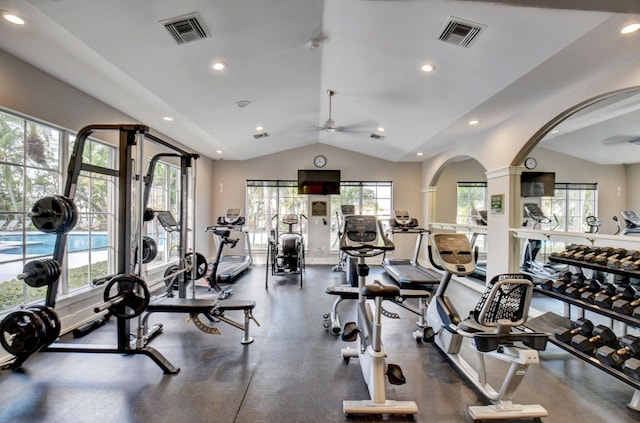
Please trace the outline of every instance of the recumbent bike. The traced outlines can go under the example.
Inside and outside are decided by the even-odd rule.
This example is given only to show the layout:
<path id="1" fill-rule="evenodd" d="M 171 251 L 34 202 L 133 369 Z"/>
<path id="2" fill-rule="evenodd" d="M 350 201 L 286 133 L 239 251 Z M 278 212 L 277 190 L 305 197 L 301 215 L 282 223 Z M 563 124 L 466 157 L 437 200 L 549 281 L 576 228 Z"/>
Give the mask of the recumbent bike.
<path id="1" fill-rule="evenodd" d="M 462 321 L 451 300 L 445 294 L 453 275 L 466 276 L 474 272 L 475 262 L 468 238 L 463 234 L 441 234 L 432 234 L 430 246 L 434 251 L 430 255 L 433 266 L 444 272 L 440 285 L 427 310 L 427 327 L 423 332 L 423 340 L 434 343 L 446 356 L 452 365 L 464 376 L 492 403 L 488 406 L 472 406 L 467 409 L 474 420 L 507 419 L 522 418 L 539 419 L 548 415 L 547 410 L 540 405 L 514 404 L 511 399 L 522 380 L 529 365 L 539 363 L 538 351 L 546 349 L 549 333 L 519 332 L 513 328 L 523 325 L 527 320 L 533 289 L 531 276 L 523 274 L 504 274 L 493 277 L 469 318 Z M 499 390 L 494 389 L 488 381 L 485 360 L 487 356 L 509 363 L 509 368 Z M 463 339 L 469 340 L 476 357 L 475 370 L 460 354 Z"/>

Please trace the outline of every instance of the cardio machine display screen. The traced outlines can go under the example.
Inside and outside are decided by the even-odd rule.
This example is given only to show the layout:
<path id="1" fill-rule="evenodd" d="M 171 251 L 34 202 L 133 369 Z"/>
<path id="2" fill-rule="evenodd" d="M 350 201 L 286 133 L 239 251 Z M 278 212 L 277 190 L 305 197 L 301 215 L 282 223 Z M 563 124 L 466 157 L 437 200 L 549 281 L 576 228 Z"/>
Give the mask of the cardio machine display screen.
<path id="1" fill-rule="evenodd" d="M 346 234 L 350 241 L 361 243 L 367 243 L 375 241 L 377 236 L 376 223 L 376 219 L 350 219 L 347 221 Z"/>
<path id="2" fill-rule="evenodd" d="M 437 250 L 443 261 L 454 264 L 470 264 L 473 258 L 471 253 L 469 242 L 466 236 L 448 235 L 434 236 Z"/>

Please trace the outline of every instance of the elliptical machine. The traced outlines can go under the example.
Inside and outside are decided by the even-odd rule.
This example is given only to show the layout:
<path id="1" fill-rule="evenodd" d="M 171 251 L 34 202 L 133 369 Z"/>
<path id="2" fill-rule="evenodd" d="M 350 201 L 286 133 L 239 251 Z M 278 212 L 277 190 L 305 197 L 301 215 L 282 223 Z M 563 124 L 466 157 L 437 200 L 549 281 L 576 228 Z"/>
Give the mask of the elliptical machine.
<path id="1" fill-rule="evenodd" d="M 474 258 L 468 238 L 463 234 L 442 234 L 433 234 L 430 248 L 434 250 L 430 255 L 434 267 L 444 271 L 441 283 L 427 310 L 427 327 L 423 334 L 423 341 L 434 342 L 447 357 L 452 365 L 476 387 L 493 405 L 488 406 L 472 406 L 467 409 L 473 420 L 527 418 L 539 419 L 549 414 L 541 405 L 529 405 L 513 404 L 512 397 L 522 380 L 529 365 L 539 363 L 538 351 L 546 349 L 549 333 L 514 332 L 513 328 L 526 323 L 533 290 L 531 276 L 520 274 L 504 274 L 493 277 L 468 320 L 462 320 L 449 298 L 445 294 L 453 275 L 464 276 L 471 274 L 475 267 Z M 486 355 L 511 364 L 499 390 L 495 389 L 488 383 L 484 359 Z M 476 356 L 475 369 L 460 355 L 462 340 L 467 338 Z M 434 262 L 434 254 L 438 263 Z"/>
<path id="2" fill-rule="evenodd" d="M 358 358 L 364 379 L 368 386 L 370 400 L 343 400 L 343 412 L 347 414 L 414 414 L 418 412 L 417 404 L 413 401 L 386 400 L 384 376 L 388 375 L 389 383 L 399 385 L 407 382 L 398 365 L 385 363 L 386 354 L 382 344 L 382 326 L 381 319 L 383 315 L 382 300 L 392 299 L 400 295 L 400 289 L 396 286 L 383 285 L 377 280 L 367 286 L 366 281 L 370 268 L 366 263 L 366 258 L 380 255 L 395 248 L 393 242 L 386 237 L 380 223 L 373 215 L 346 215 L 340 240 L 340 249 L 349 256 L 357 259 L 358 290 L 357 323 L 351 322 L 346 324 L 341 339 L 350 342 L 358 340 L 360 345 L 354 349 L 348 348 L 340 350 L 344 361 L 348 363 L 351 358 Z M 376 302 L 373 311 L 367 299 L 372 299 Z"/>

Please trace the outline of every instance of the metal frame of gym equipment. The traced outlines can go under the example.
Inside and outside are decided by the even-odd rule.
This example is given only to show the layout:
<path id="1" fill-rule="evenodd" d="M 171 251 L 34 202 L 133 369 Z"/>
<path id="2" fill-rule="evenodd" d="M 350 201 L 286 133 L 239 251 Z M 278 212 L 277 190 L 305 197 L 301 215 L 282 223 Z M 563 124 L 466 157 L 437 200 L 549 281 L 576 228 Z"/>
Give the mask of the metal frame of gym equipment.
<path id="1" fill-rule="evenodd" d="M 217 286 L 216 290 L 223 289 L 218 285 L 218 281 L 232 281 L 250 267 L 253 261 L 249 232 L 246 230 L 245 219 L 241 214 L 241 209 L 227 209 L 225 216 L 219 216 L 215 225 L 208 226 L 204 231 L 212 233 L 216 249 L 221 251 L 217 255 L 217 267 L 215 280 L 209 280 L 211 287 Z M 229 245 L 230 249 L 234 249 L 237 242 L 226 242 L 229 238 L 230 232 L 239 232 L 244 234 L 244 240 L 248 255 L 237 254 L 235 255 L 224 255 L 224 249 L 225 245 Z M 227 234 L 227 239 L 223 238 L 220 234 Z"/>
<path id="2" fill-rule="evenodd" d="M 222 321 L 243 331 L 242 344 L 249 344 L 253 342 L 250 332 L 250 320 L 259 325 L 252 312 L 256 305 L 255 301 L 239 300 L 226 300 L 219 297 L 212 299 L 196 299 L 196 281 L 205 275 L 207 265 L 204 257 L 195 251 L 189 252 L 188 230 L 184 224 L 178 224 L 176 229 L 179 234 L 177 270 L 166 272 L 164 279 L 170 281 L 164 295 L 151 299 L 141 320 L 139 337 L 137 342 L 144 345 L 163 331 L 163 324 L 149 326 L 148 321 L 151 314 L 160 312 L 167 313 L 187 313 L 196 327 L 207 334 L 220 335 L 221 330 L 212 324 Z M 185 152 L 153 136 L 149 136 L 150 140 L 168 148 L 176 153 L 158 153 L 150 161 L 146 177 L 144 179 L 144 190 L 141 209 L 148 218 L 153 218 L 154 212 L 148 206 L 153 177 L 156 163 L 163 157 L 174 157 L 180 159 L 180 174 L 181 194 L 179 200 L 179 222 L 188 222 L 190 212 L 195 223 L 196 200 L 195 185 L 197 168 L 196 163 L 198 155 Z M 243 324 L 225 316 L 225 311 L 242 310 L 244 315 Z M 196 246 L 196 232 L 191 230 L 191 248 Z M 178 289 L 178 298 L 174 298 L 173 286 L 177 283 Z M 187 298 L 187 287 L 191 283 L 191 298 Z M 138 159 L 142 168 L 143 156 Z"/>
<path id="3" fill-rule="evenodd" d="M 39 349 L 40 352 L 85 353 L 132 355 L 140 354 L 150 358 L 167 374 L 177 374 L 180 369 L 174 366 L 158 351 L 151 347 L 133 346 L 130 340 L 130 319 L 139 316 L 148 302 L 149 294 L 146 284 L 134 271 L 136 256 L 142 259 L 142 236 L 138 239 L 137 254 L 131 236 L 137 222 L 135 214 L 131 206 L 135 199 L 138 206 L 140 201 L 133 196 L 132 182 L 134 178 L 134 172 L 130 164 L 133 160 L 131 147 L 136 145 L 149 130 L 147 126 L 136 124 L 101 124 L 83 127 L 77 135 L 67 172 L 68 173 L 63 196 L 72 203 L 81 171 L 96 173 L 117 178 L 118 201 L 116 219 L 116 237 L 115 266 L 117 274 L 109 282 L 105 291 L 105 302 L 94 309 L 99 312 L 108 309 L 116 317 L 117 339 L 115 346 L 67 343 L 52 343 Z M 83 162 L 84 148 L 87 138 L 96 132 L 119 132 L 119 165 L 117 169 L 106 168 Z M 66 232 L 57 233 L 52 260 L 61 264 L 65 257 L 67 236 Z M 45 306 L 55 310 L 59 278 L 55 278 L 47 287 Z M 17 357 L 8 368 L 19 368 L 29 355 Z M 117 295 L 110 297 L 109 288 L 116 285 L 118 289 Z"/>
<path id="4" fill-rule="evenodd" d="M 340 242 L 340 249 L 358 260 L 358 291 L 357 322 L 350 322 L 345 325 L 343 341 L 358 341 L 358 348 L 345 348 L 340 351 L 344 361 L 348 363 L 351 358 L 358 358 L 363 377 L 367 384 L 370 400 L 343 400 L 343 412 L 348 415 L 353 414 L 415 414 L 419 411 L 415 401 L 405 401 L 387 400 L 386 395 L 384 378 L 386 374 L 390 383 L 397 385 L 407 383 L 398 364 L 386 364 L 386 354 L 382 342 L 382 300 L 396 298 L 401 290 L 395 285 L 384 285 L 377 281 L 372 284 L 365 283 L 370 270 L 365 258 L 377 256 L 395 248 L 394 243 L 385 236 L 380 223 L 375 216 L 365 215 L 352 215 L 344 217 L 344 226 Z M 368 300 L 373 300 L 375 304 L 373 311 Z"/>
<path id="5" fill-rule="evenodd" d="M 512 403 L 512 397 L 523 379 L 529 365 L 539 363 L 539 350 L 544 350 L 549 337 L 549 333 L 531 332 L 516 332 L 511 329 L 526 323 L 533 290 L 533 284 L 529 275 L 519 274 L 506 274 L 496 276 L 487 284 L 487 288 L 468 319 L 462 321 L 450 299 L 445 294 L 453 275 L 466 276 L 474 272 L 475 262 L 467 236 L 463 234 L 442 234 L 432 234 L 430 246 L 434 251 L 430 255 L 433 266 L 444 271 L 442 280 L 434 297 L 428 306 L 427 319 L 429 326 L 422 334 L 416 333 L 416 337 L 428 342 L 434 342 L 452 365 L 492 404 L 488 406 L 468 406 L 469 415 L 475 420 L 512 419 L 539 419 L 548 415 L 546 409 L 538 404 L 526 405 Z M 485 366 L 485 355 L 510 364 L 499 391 L 494 389 L 487 380 L 487 370 Z M 475 352 L 476 364 L 475 368 L 460 355 L 462 340 L 467 339 L 471 348 Z M 438 264 L 433 259 L 433 255 L 437 256 Z"/>
<path id="6" fill-rule="evenodd" d="M 299 216 L 295 214 L 286 214 L 281 221 L 288 226 L 288 232 L 279 233 L 279 226 L 280 222 L 278 214 L 274 215 L 271 219 L 277 221 L 275 230 L 271 230 L 267 251 L 266 262 L 265 289 L 268 289 L 269 272 L 273 276 L 299 275 L 300 283 L 300 287 L 303 288 L 303 275 L 305 268 L 305 252 L 304 239 L 302 233 L 293 231 L 293 225 L 301 224 L 302 218 L 307 218 L 302 212 Z"/>
<path id="7" fill-rule="evenodd" d="M 556 278 L 559 273 L 558 269 L 553 268 L 549 265 L 536 260 L 536 258 L 542 246 L 542 241 L 539 239 L 526 239 L 524 247 L 522 250 L 522 265 L 520 271 L 535 278 L 545 279 L 550 278 Z M 540 225 L 544 223 L 551 223 L 553 220 L 544 214 L 538 205 L 533 203 L 523 205 L 527 217 L 533 220 L 532 230 L 540 229 Z M 554 214 L 556 225 L 550 229 L 553 231 L 558 225 L 557 217 Z M 541 245 L 536 247 L 532 244 Z"/>
<path id="8" fill-rule="evenodd" d="M 424 235 L 430 233 L 429 230 L 419 227 L 417 219 L 409 217 L 409 212 L 405 210 L 394 210 L 394 214 L 386 233 L 392 236 L 396 234 L 413 234 L 417 235 L 413 256 L 411 259 L 391 259 L 387 258 L 383 255 L 382 265 L 384 269 L 398 284 L 401 288 L 422 289 L 430 289 L 439 282 L 441 276 L 437 273 L 420 265 L 419 261 L 419 257 Z"/>

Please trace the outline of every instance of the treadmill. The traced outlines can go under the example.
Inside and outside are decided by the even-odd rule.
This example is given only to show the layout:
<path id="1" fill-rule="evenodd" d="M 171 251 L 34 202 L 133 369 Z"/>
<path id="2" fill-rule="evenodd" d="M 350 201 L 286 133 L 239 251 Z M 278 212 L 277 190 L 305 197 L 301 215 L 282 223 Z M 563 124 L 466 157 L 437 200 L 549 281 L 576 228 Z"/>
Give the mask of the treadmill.
<path id="1" fill-rule="evenodd" d="M 621 235 L 636 235 L 636 236 L 640 234 L 640 217 L 633 211 L 622 211 L 621 214 L 623 218 L 626 227 L 621 233 Z"/>
<path id="2" fill-rule="evenodd" d="M 230 281 L 234 279 L 250 267 L 252 263 L 252 255 L 249 235 L 245 226 L 245 219 L 241 214 L 241 209 L 236 209 L 232 208 L 227 210 L 225 215 L 218 217 L 217 224 L 207 227 L 204 231 L 212 233 L 217 250 L 225 247 L 220 241 L 220 237 L 216 234 L 223 230 L 239 232 L 244 234 L 246 247 L 248 251 L 248 255 L 229 255 L 221 254 L 218 264 L 217 273 L 217 281 Z"/>
<path id="3" fill-rule="evenodd" d="M 394 217 L 389 220 L 389 228 L 386 235 L 394 236 L 396 234 L 416 234 L 416 243 L 412 259 L 392 259 L 384 257 L 382 263 L 384 269 L 396 282 L 400 286 L 404 288 L 416 288 L 416 285 L 425 285 L 424 288 L 429 289 L 431 285 L 438 284 L 441 279 L 441 274 L 435 271 L 421 266 L 418 259 L 424 235 L 430 233 L 426 229 L 419 227 L 417 219 L 409 217 L 409 211 L 403 210 L 394 210 Z"/>
<path id="4" fill-rule="evenodd" d="M 477 210 L 473 209 L 471 213 L 471 218 L 477 226 L 487 226 L 487 210 Z M 480 260 L 479 258 L 476 262 L 476 266 L 473 273 L 483 278 L 486 278 L 486 269 L 487 263 L 486 259 Z M 473 232 L 470 241 L 470 245 L 473 252 L 475 244 L 479 235 L 486 235 L 483 233 Z"/>

